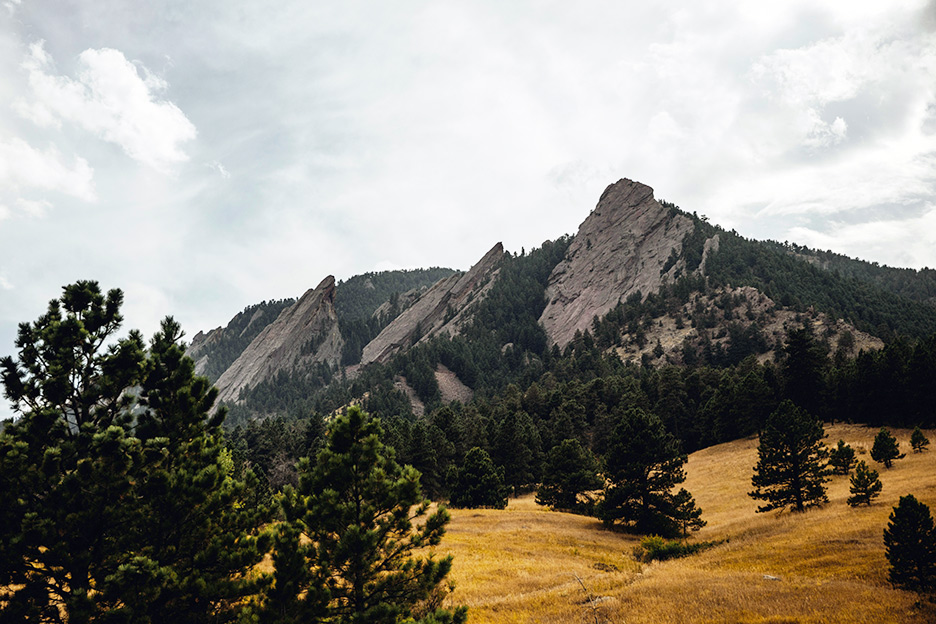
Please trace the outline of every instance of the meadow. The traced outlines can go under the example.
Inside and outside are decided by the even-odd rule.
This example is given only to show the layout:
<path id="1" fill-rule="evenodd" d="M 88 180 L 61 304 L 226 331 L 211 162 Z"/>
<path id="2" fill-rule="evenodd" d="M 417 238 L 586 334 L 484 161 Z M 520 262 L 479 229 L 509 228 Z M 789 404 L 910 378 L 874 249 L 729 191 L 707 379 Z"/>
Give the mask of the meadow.
<path id="1" fill-rule="evenodd" d="M 905 455 L 889 470 L 871 461 L 869 452 L 877 429 L 843 424 L 826 427 L 827 444 L 832 447 L 841 438 L 856 448 L 857 456 L 879 471 L 884 487 L 881 496 L 869 507 L 849 508 L 848 476 L 833 476 L 828 484 L 829 503 L 802 513 L 779 512 L 755 513 L 758 503 L 747 495 L 756 458 L 756 437 L 707 448 L 689 456 L 685 486 L 695 497 L 708 524 L 688 539 L 692 541 L 717 541 L 719 545 L 687 558 L 647 564 L 636 561 L 632 553 L 640 537 L 604 529 L 596 519 L 548 510 L 536 505 L 532 495 L 511 499 L 506 510 L 452 510 L 452 522 L 438 551 L 454 554 L 452 602 L 469 606 L 471 623 L 540 623 L 689 624 L 722 622 L 788 624 L 936 622 L 936 607 L 913 593 L 895 589 L 888 583 L 882 532 L 900 495 L 913 494 L 936 511 L 936 432 L 926 431 L 935 448 L 919 454 L 910 451 L 910 430 L 893 430 Z"/>

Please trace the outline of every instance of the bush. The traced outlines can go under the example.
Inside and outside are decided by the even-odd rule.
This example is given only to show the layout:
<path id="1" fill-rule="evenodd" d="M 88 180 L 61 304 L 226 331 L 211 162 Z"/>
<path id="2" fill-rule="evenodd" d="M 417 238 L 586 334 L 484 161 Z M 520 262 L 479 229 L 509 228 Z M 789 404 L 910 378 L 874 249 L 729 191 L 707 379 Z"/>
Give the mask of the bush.
<path id="1" fill-rule="evenodd" d="M 691 544 L 677 540 L 667 540 L 657 535 L 652 535 L 643 538 L 638 546 L 634 547 L 633 554 L 636 559 L 643 562 L 660 561 L 683 557 L 695 554 L 720 543 L 711 541 Z"/>

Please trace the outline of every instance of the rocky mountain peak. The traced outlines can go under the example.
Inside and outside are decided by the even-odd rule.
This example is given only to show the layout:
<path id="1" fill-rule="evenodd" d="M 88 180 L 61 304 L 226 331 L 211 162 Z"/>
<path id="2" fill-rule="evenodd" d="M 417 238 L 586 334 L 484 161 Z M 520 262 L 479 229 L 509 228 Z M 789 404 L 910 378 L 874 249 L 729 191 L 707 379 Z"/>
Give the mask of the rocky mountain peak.
<path id="1" fill-rule="evenodd" d="M 622 300 L 639 291 L 645 296 L 658 290 L 665 279 L 672 279 L 685 267 L 683 262 L 667 263 L 672 253 L 680 254 L 683 240 L 694 228 L 692 219 L 663 207 L 655 198 L 651 187 L 628 179 L 622 179 L 606 188 L 596 207 L 582 223 L 564 258 L 551 273 L 546 292 L 548 303 L 539 319 L 551 341 L 562 346 L 571 341 L 577 331 L 589 329 L 595 316 L 602 317 Z"/>
<path id="2" fill-rule="evenodd" d="M 316 288 L 308 290 L 298 301 L 282 310 L 278 317 L 259 334 L 218 380 L 216 384 L 219 389 L 219 399 L 228 402 L 235 401 L 242 388 L 252 387 L 282 371 L 294 371 L 306 365 L 321 362 L 335 364 L 340 361 L 342 342 L 334 306 L 335 280 L 333 276 L 327 276 Z"/>
<path id="3" fill-rule="evenodd" d="M 450 276 L 439 281 L 422 294 L 415 302 L 386 327 L 377 337 L 364 347 L 361 364 L 365 365 L 374 362 L 385 362 L 394 354 L 434 335 L 442 333 L 455 334 L 464 321 L 469 304 L 480 299 L 493 282 L 497 268 L 505 254 L 502 243 L 497 243 L 467 272 Z"/>

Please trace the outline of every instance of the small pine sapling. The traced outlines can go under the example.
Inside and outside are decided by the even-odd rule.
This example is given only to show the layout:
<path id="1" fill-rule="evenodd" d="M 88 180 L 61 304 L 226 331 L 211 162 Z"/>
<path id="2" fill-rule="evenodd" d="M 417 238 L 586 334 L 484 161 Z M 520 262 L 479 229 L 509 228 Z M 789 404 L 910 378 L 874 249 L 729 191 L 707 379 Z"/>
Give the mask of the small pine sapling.
<path id="1" fill-rule="evenodd" d="M 850 479 L 850 493 L 853 495 L 847 499 L 847 504 L 853 507 L 863 504 L 870 506 L 873 499 L 879 496 L 882 489 L 882 484 L 879 478 L 879 473 L 875 470 L 869 468 L 863 460 L 856 465 L 855 472 Z"/>
<path id="2" fill-rule="evenodd" d="M 831 467 L 833 474 L 846 475 L 852 470 L 856 463 L 855 452 L 853 448 L 840 439 L 836 447 L 830 450 L 829 457 L 829 466 Z"/>
<path id="3" fill-rule="evenodd" d="M 924 451 L 930 442 L 918 425 L 916 426 L 911 435 L 910 442 L 914 452 L 919 453 Z"/>

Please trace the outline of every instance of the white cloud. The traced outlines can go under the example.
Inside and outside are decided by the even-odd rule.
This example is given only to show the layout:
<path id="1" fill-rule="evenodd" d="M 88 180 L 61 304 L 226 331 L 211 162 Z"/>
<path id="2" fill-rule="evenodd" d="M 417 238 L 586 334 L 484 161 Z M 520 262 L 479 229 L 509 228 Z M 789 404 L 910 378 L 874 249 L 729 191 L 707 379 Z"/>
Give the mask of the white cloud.
<path id="1" fill-rule="evenodd" d="M 76 156 L 72 165 L 67 164 L 57 150 L 53 147 L 43 151 L 34 148 L 21 139 L 14 138 L 7 142 L 0 140 L 0 186 L 18 192 L 36 189 L 59 192 L 86 201 L 92 201 L 96 198 L 93 183 L 93 170 L 85 159 Z"/>
<path id="2" fill-rule="evenodd" d="M 173 102 L 157 99 L 157 94 L 166 89 L 167 83 L 144 68 L 142 79 L 137 68 L 120 51 L 107 48 L 86 50 L 79 55 L 79 69 L 76 80 L 55 74 L 52 60 L 40 41 L 31 45 L 23 66 L 27 71 L 32 100 L 20 99 L 14 103 L 15 111 L 42 127 L 58 127 L 63 121 L 73 123 L 107 141 L 120 146 L 129 157 L 162 171 L 189 158 L 181 146 L 196 137 L 196 128 Z"/>
<path id="3" fill-rule="evenodd" d="M 790 229 L 788 239 L 819 249 L 829 249 L 857 258 L 876 258 L 889 265 L 919 268 L 933 264 L 932 250 L 936 245 L 936 206 L 930 205 L 922 215 L 906 219 L 877 220 L 854 224 L 832 223 L 828 231 L 822 232 L 806 227 L 795 227 Z"/>

